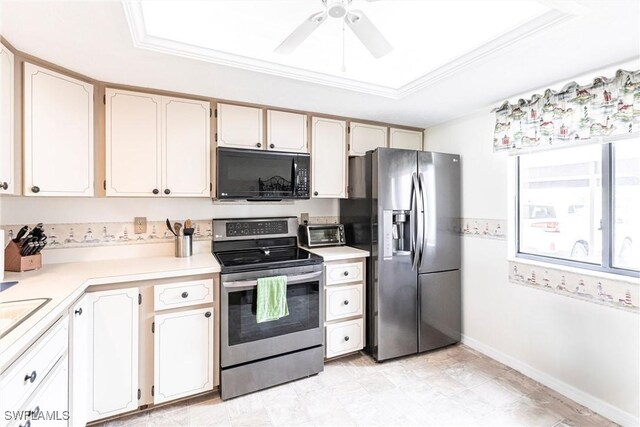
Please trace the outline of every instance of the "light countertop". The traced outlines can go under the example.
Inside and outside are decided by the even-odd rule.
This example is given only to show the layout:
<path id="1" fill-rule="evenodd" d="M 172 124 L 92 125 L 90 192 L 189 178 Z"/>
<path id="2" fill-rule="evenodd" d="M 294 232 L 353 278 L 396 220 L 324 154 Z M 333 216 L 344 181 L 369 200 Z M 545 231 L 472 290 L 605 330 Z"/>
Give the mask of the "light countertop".
<path id="1" fill-rule="evenodd" d="M 358 258 L 369 257 L 370 253 L 367 251 L 347 246 L 329 246 L 331 247 L 305 248 L 308 251 L 317 255 L 322 256 L 324 260 L 328 262 L 333 261 L 337 261 Z"/>
<path id="2" fill-rule="evenodd" d="M 21 273 L 6 272 L 4 282 L 18 281 L 18 284 L 0 293 L 0 302 L 4 302 L 37 298 L 50 298 L 51 300 L 0 340 L 0 373 L 4 370 L 8 365 L 27 345 L 38 337 L 50 323 L 63 314 L 74 301 L 82 295 L 87 288 L 91 286 L 205 274 L 219 273 L 221 268 L 211 253 L 201 253 L 188 258 L 179 258 L 163 256 L 156 257 L 44 265 L 40 270 Z"/>

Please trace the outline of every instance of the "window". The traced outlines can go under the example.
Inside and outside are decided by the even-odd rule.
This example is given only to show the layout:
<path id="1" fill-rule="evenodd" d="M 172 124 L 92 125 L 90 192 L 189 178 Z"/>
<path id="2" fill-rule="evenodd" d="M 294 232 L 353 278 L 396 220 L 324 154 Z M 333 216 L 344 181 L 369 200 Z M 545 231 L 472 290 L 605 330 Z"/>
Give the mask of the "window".
<path id="1" fill-rule="evenodd" d="M 522 155 L 518 159 L 518 183 L 517 248 L 518 256 L 634 276 L 640 268 L 640 142 L 636 139 L 627 139 L 604 145 L 595 144 Z"/>

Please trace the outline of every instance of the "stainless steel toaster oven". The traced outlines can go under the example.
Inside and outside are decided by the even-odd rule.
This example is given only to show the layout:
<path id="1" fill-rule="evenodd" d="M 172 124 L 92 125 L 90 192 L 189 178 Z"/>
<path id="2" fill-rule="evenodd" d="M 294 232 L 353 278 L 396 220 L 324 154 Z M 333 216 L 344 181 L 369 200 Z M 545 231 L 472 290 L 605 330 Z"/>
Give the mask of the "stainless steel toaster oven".
<path id="1" fill-rule="evenodd" d="M 306 224 L 299 227 L 299 240 L 301 245 L 308 247 L 335 246 L 345 245 L 344 225 L 340 224 Z"/>

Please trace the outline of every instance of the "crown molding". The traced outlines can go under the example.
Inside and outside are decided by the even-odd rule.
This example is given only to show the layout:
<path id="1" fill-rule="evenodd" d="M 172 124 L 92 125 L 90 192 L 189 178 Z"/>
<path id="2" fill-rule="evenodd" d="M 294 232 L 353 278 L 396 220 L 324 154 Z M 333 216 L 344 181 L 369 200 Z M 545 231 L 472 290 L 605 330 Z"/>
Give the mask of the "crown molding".
<path id="1" fill-rule="evenodd" d="M 481 44 L 471 51 L 448 63 L 400 87 L 389 87 L 331 75 L 229 53 L 149 35 L 146 30 L 140 1 L 125 1 L 122 4 L 131 34 L 134 46 L 138 48 L 216 64 L 251 71 L 312 83 L 398 100 L 453 76 L 467 68 L 498 53 L 502 50 L 516 43 L 568 20 L 575 16 L 555 10 L 545 13 L 512 30 L 505 33 L 486 43 Z"/>

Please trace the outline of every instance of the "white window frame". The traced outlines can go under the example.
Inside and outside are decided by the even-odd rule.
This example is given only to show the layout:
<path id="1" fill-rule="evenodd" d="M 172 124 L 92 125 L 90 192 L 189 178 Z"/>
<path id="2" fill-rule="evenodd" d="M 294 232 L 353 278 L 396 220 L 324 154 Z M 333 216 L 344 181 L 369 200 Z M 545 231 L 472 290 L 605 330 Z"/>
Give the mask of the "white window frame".
<path id="1" fill-rule="evenodd" d="M 581 271 L 588 270 L 606 275 L 636 277 L 640 277 L 640 271 L 622 268 L 613 266 L 613 255 L 611 251 L 611 243 L 613 239 L 613 204 L 612 199 L 614 143 L 628 139 L 640 138 L 636 133 L 612 138 L 601 144 L 602 150 L 602 244 L 601 264 L 596 264 L 519 252 L 519 155 L 510 156 L 508 160 L 507 182 L 508 198 L 508 256 L 510 261 L 521 261 L 554 267 L 563 267 L 569 270 Z M 569 146 L 563 149 L 571 149 Z"/>

